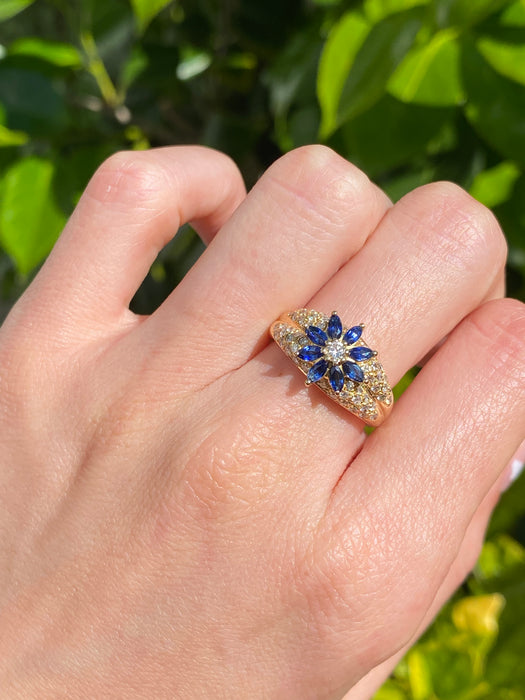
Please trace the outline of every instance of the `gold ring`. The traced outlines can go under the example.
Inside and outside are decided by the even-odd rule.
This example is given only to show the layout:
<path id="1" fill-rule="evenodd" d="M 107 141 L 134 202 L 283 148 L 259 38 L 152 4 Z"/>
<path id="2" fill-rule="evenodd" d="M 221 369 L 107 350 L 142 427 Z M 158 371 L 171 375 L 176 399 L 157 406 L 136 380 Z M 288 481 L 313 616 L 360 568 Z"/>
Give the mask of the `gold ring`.
<path id="1" fill-rule="evenodd" d="M 333 400 L 369 425 L 378 426 L 390 413 L 393 403 L 393 393 L 376 352 L 369 347 L 362 338 L 364 324 L 344 327 L 339 316 L 335 311 L 330 316 L 309 308 L 283 313 L 271 326 L 270 333 L 277 344 L 306 376 L 306 385 L 314 384 Z"/>

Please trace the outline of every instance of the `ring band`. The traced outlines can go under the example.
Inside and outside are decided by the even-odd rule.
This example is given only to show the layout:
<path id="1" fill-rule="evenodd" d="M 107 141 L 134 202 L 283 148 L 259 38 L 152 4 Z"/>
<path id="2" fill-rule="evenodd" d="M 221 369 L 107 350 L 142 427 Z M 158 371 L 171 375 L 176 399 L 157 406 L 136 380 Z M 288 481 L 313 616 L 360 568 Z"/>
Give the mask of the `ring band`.
<path id="1" fill-rule="evenodd" d="M 390 413 L 393 403 L 393 393 L 377 355 L 362 339 L 363 325 L 344 327 L 337 313 L 333 312 L 330 316 L 311 309 L 301 309 L 282 314 L 271 326 L 270 333 L 280 348 L 306 376 L 306 385 L 314 384 L 333 400 L 369 425 L 378 426 Z"/>

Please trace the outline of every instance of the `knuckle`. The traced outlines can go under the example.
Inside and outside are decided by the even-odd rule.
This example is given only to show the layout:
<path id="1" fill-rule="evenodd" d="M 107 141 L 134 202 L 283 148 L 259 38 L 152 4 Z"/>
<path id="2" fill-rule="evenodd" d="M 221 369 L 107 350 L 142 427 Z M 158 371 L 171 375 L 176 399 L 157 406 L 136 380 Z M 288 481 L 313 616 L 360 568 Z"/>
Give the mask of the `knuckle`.
<path id="1" fill-rule="evenodd" d="M 516 299 L 506 299 L 492 300 L 475 310 L 466 320 L 476 331 L 481 339 L 476 345 L 480 350 L 483 346 L 494 371 L 498 371 L 500 376 L 510 382 L 509 387 L 514 395 L 525 398 L 525 305 Z M 505 373 L 500 372 L 505 366 Z"/>
<path id="2" fill-rule="evenodd" d="M 427 601 L 422 599 L 414 603 L 410 616 L 400 610 L 399 600 L 404 600 L 405 587 L 410 581 L 411 572 L 408 565 L 404 566 L 399 556 L 399 545 L 397 533 L 367 507 L 362 507 L 351 520 L 345 518 L 345 526 L 337 519 L 318 533 L 323 537 L 301 571 L 301 577 L 305 584 L 305 597 L 312 625 L 327 647 L 355 628 L 368 631 L 360 637 L 362 643 L 368 647 L 375 662 L 379 663 L 385 651 L 398 641 L 402 645 L 412 636 L 417 619 L 423 614 Z M 396 614 L 395 625 L 384 627 L 384 610 L 390 610 L 392 618 Z M 370 600 L 374 601 L 373 612 L 370 608 Z"/>
<path id="3" fill-rule="evenodd" d="M 222 176 L 229 175 L 230 177 L 238 179 L 244 183 L 241 170 L 233 158 L 228 154 L 210 147 L 204 146 L 194 146 L 190 148 L 194 151 L 195 156 L 206 160 L 209 166 L 210 167 L 214 167 Z"/>
<path id="4" fill-rule="evenodd" d="M 347 228 L 350 220 L 354 220 L 357 206 L 361 206 L 364 211 L 382 201 L 378 190 L 363 172 L 329 148 L 321 145 L 311 145 L 302 147 L 289 152 L 272 165 L 260 181 L 264 189 L 267 184 L 271 191 L 270 195 L 280 208 L 285 207 L 297 216 L 307 221 L 309 230 L 316 229 L 324 231 L 327 223 L 330 229 L 329 235 Z M 291 199 L 302 206 L 290 205 Z"/>
<path id="5" fill-rule="evenodd" d="M 294 149 L 283 155 L 269 170 L 282 171 L 282 175 L 294 176 L 292 175 L 301 176 L 307 174 L 313 169 L 327 169 L 350 164 L 329 147 L 318 144 L 313 144 Z"/>
<path id="6" fill-rule="evenodd" d="M 188 461 L 199 466 L 184 481 L 187 492 L 188 502 L 196 506 L 200 518 L 226 522 L 243 520 L 253 516 L 253 508 L 271 498 L 278 480 L 277 470 L 271 467 L 282 459 L 282 445 L 276 445 L 270 437 L 270 431 L 263 416 L 246 416 L 236 412 L 232 416 L 231 425 L 237 425 L 237 430 L 225 431 L 223 426 L 211 431 Z"/>
<path id="7" fill-rule="evenodd" d="M 150 152 L 132 152 L 122 151 L 112 155 L 100 166 L 92 178 L 86 190 L 87 197 L 103 204 L 114 204 L 124 206 L 140 206 L 141 202 L 149 204 L 158 200 L 159 193 L 168 185 L 168 175 L 162 165 L 153 158 Z"/>
<path id="8" fill-rule="evenodd" d="M 461 187 L 451 182 L 436 182 L 418 189 L 423 192 L 421 204 L 431 213 L 431 229 L 439 232 L 439 236 L 435 237 L 436 244 L 432 252 L 446 258 L 448 262 L 455 264 L 461 269 L 481 270 L 485 275 L 490 271 L 490 282 L 504 265 L 507 254 L 507 245 L 504 235 L 494 214 L 486 207 L 473 198 Z"/>

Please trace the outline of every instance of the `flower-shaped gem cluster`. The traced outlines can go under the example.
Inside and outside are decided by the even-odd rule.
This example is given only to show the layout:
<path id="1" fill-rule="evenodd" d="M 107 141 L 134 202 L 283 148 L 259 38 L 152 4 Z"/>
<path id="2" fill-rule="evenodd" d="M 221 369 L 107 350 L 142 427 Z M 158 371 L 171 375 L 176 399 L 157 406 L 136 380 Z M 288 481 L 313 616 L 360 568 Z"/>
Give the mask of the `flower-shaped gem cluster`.
<path id="1" fill-rule="evenodd" d="M 305 328 L 305 332 L 311 344 L 302 347 L 296 355 L 302 360 L 313 363 L 308 372 L 306 382 L 308 384 L 317 382 L 326 375 L 334 392 L 338 393 L 342 391 L 346 380 L 361 383 L 364 379 L 364 372 L 358 363 L 369 359 L 378 353 L 365 346 L 356 346 L 362 334 L 363 326 L 361 325 L 351 327 L 343 333 L 343 326 L 340 318 L 337 313 L 333 312 L 327 324 L 326 331 L 314 325 L 310 325 Z"/>

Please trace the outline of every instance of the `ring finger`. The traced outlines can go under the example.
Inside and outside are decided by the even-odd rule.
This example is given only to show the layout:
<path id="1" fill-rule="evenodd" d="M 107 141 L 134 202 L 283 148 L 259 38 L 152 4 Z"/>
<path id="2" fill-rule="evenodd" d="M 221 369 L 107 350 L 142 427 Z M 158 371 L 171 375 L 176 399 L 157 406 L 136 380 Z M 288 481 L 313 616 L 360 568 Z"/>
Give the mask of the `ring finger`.
<path id="1" fill-rule="evenodd" d="M 367 342 L 378 351 L 390 381 L 394 383 L 475 308 L 489 296 L 500 282 L 506 254 L 504 238 L 493 215 L 459 188 L 449 183 L 438 183 L 415 190 L 390 209 L 365 245 L 309 302 L 310 307 L 327 312 L 335 308 L 349 325 L 365 322 Z M 302 376 L 273 343 L 229 379 L 230 394 L 238 404 L 239 395 L 246 395 L 246 387 L 254 387 L 246 399 L 270 424 L 274 444 L 280 439 L 282 448 L 288 455 L 296 449 L 305 459 L 298 460 L 297 469 L 304 471 L 305 460 L 313 480 L 312 487 L 317 493 L 321 482 L 327 494 L 362 441 L 362 422 L 352 419 L 349 430 L 348 414 L 322 395 L 316 388 L 304 389 Z M 326 454 L 333 457 L 328 466 Z M 290 465 L 284 464 L 289 476 Z M 327 468 L 332 474 L 327 480 Z"/>

